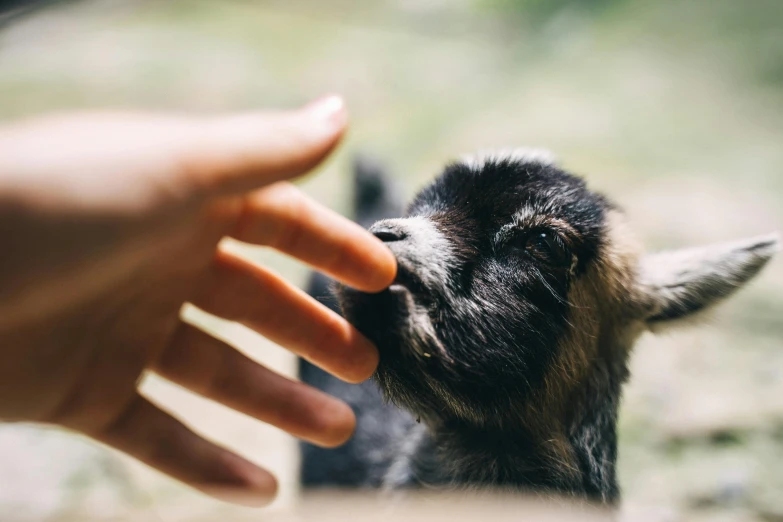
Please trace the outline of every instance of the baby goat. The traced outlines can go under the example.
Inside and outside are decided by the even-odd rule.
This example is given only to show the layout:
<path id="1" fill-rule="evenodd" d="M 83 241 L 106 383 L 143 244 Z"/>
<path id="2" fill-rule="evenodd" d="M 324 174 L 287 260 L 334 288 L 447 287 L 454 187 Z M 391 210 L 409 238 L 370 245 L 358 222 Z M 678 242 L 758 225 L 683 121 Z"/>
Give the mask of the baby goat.
<path id="1" fill-rule="evenodd" d="M 379 294 L 367 294 L 342 286 L 336 291 L 344 315 L 380 349 L 380 363 L 372 382 L 350 387 L 303 362 L 302 379 L 348 401 L 357 412 L 357 434 L 345 447 L 332 451 L 304 446 L 303 477 L 304 486 L 443 487 L 480 486 L 566 494 L 606 503 L 616 502 L 619 493 L 615 469 L 617 454 L 617 413 L 631 347 L 642 332 L 688 318 L 722 300 L 755 276 L 779 247 L 775 235 L 731 243 L 643 256 L 616 205 L 589 189 L 582 180 L 558 168 L 547 154 L 512 151 L 470 157 L 451 165 L 413 200 L 404 218 L 379 220 L 369 229 L 393 251 L 399 264 L 395 283 Z M 366 226 L 373 209 L 382 208 L 383 219 L 394 213 L 381 172 L 361 165 L 357 174 L 359 219 Z M 325 283 L 316 277 L 312 293 L 323 297 Z"/>

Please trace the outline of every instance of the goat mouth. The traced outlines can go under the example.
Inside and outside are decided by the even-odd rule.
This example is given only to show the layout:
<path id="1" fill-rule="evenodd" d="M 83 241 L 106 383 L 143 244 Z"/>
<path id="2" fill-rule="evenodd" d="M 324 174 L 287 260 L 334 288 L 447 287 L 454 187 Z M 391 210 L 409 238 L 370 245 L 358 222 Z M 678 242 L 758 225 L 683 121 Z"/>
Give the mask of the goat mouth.
<path id="1" fill-rule="evenodd" d="M 427 290 L 421 279 L 413 268 L 403 261 L 398 260 L 397 268 L 397 272 L 394 280 L 388 289 L 393 294 L 402 296 L 407 293 L 417 297 L 421 298 L 427 295 Z"/>
<path id="2" fill-rule="evenodd" d="M 382 344 L 396 337 L 404 328 L 408 317 L 412 313 L 413 295 L 406 285 L 394 282 L 390 287 L 378 293 L 366 293 L 347 287 L 338 287 L 338 295 L 345 317 L 361 331 L 377 344 Z"/>
<path id="3" fill-rule="evenodd" d="M 401 357 L 400 362 L 408 361 L 411 356 L 425 363 L 433 363 L 436 359 L 446 363 L 452 361 L 437 337 L 427 310 L 425 289 L 412 272 L 402 267 L 393 283 L 386 289 L 378 293 L 370 294 L 345 287 L 339 287 L 339 295 L 346 318 L 364 334 L 375 343 L 381 353 L 381 366 L 397 360 Z"/>

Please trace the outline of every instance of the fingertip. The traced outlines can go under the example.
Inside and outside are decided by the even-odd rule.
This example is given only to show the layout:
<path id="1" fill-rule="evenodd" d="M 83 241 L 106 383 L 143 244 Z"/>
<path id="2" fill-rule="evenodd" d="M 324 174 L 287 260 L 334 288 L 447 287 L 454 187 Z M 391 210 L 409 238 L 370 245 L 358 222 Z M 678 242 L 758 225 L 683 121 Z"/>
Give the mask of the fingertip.
<path id="1" fill-rule="evenodd" d="M 356 428 L 356 417 L 351 407 L 343 401 L 329 397 L 329 399 L 320 409 L 318 417 L 316 420 L 317 427 L 318 439 L 313 441 L 317 445 L 327 448 L 334 448 L 340 446 L 348 441 L 354 433 Z"/>
<path id="2" fill-rule="evenodd" d="M 213 485 L 195 486 L 200 490 L 209 495 L 220 500 L 234 504 L 250 507 L 265 507 L 272 503 L 276 498 L 279 486 L 276 478 L 269 472 L 231 453 L 226 453 L 224 457 L 224 466 L 236 484 L 231 486 Z"/>
<path id="3" fill-rule="evenodd" d="M 353 338 L 351 341 L 354 346 L 353 351 L 356 355 L 349 360 L 344 361 L 345 365 L 340 373 L 339 377 L 346 382 L 353 384 L 358 384 L 365 381 L 371 377 L 377 368 L 379 361 L 379 354 L 377 348 L 369 340 L 351 326 Z"/>
<path id="4" fill-rule="evenodd" d="M 371 245 L 374 245 L 367 252 L 368 261 L 365 265 L 366 269 L 355 286 L 360 290 L 371 293 L 376 293 L 385 289 L 390 286 L 396 276 L 397 268 L 396 259 L 390 249 L 381 241 L 373 237 Z"/>
<path id="5" fill-rule="evenodd" d="M 335 95 L 329 95 L 320 98 L 306 105 L 298 111 L 291 113 L 292 118 L 306 142 L 309 142 L 309 147 L 322 151 L 321 156 L 335 148 L 342 138 L 347 128 L 348 122 L 348 116 L 346 106 L 342 97 Z"/>
<path id="6" fill-rule="evenodd" d="M 324 124 L 327 128 L 333 132 L 342 132 L 347 125 L 348 118 L 346 106 L 342 97 L 338 95 L 332 94 L 320 98 L 306 105 L 302 111 L 307 117 Z"/>
<path id="7" fill-rule="evenodd" d="M 385 246 L 382 241 L 378 240 L 380 246 L 377 265 L 378 265 L 379 269 L 376 276 L 377 278 L 373 287 L 376 291 L 380 291 L 390 286 L 395 278 L 397 271 L 397 263 L 395 257 L 389 248 Z"/>

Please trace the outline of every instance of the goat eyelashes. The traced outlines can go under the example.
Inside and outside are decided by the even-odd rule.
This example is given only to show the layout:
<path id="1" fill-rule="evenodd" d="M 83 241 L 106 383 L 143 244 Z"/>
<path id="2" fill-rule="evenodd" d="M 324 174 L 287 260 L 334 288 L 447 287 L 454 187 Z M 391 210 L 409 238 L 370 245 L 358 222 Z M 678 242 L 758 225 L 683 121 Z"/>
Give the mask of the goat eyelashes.
<path id="1" fill-rule="evenodd" d="M 679 323 L 723 300 L 754 277 L 779 248 L 776 234 L 727 243 L 656 254 L 644 254 L 617 205 L 587 187 L 583 180 L 559 168 L 547 152 L 514 150 L 479 154 L 451 164 L 413 199 L 403 217 L 397 189 L 380 166 L 362 157 L 356 164 L 356 219 L 385 242 L 397 258 L 401 276 L 385 291 L 370 295 L 340 285 L 333 288 L 342 313 L 380 349 L 380 363 L 372 381 L 351 387 L 302 361 L 302 379 L 348 401 L 357 413 L 357 435 L 344 447 L 329 451 L 304 444 L 302 478 L 305 487 L 483 487 L 563 494 L 610 505 L 620 498 L 615 468 L 617 456 L 617 412 L 631 348 L 641 332 Z M 309 292 L 319 298 L 328 293 L 326 280 L 316 274 Z"/>

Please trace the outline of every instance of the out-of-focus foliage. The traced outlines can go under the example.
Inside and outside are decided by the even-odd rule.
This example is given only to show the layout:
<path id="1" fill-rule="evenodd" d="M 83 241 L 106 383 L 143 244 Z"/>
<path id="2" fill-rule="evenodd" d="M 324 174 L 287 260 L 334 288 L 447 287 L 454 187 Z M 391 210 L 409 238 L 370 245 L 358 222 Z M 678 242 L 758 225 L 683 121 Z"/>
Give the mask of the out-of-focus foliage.
<path id="1" fill-rule="evenodd" d="M 477 6 L 494 10 L 507 11 L 523 18 L 529 17 L 544 18 L 550 16 L 566 9 L 579 11 L 586 14 L 601 15 L 609 8 L 617 4 L 625 3 L 630 0 L 475 0 Z"/>

